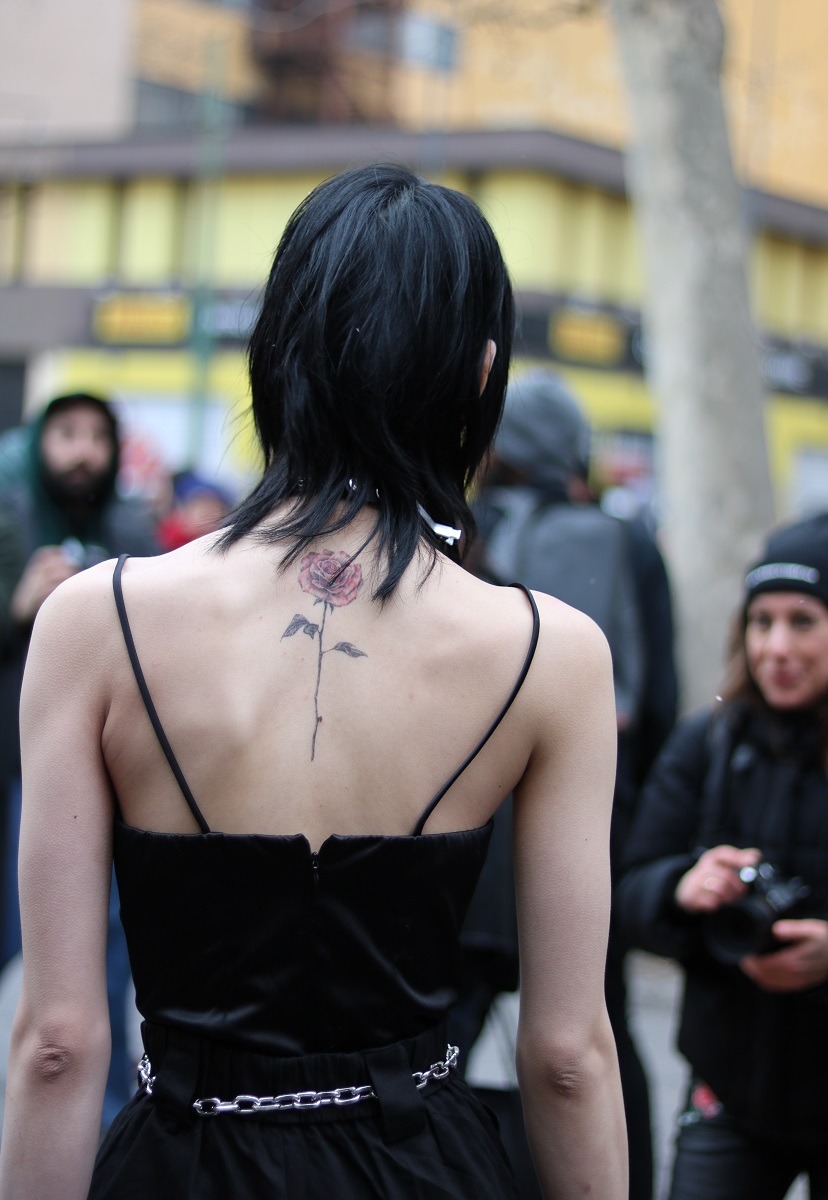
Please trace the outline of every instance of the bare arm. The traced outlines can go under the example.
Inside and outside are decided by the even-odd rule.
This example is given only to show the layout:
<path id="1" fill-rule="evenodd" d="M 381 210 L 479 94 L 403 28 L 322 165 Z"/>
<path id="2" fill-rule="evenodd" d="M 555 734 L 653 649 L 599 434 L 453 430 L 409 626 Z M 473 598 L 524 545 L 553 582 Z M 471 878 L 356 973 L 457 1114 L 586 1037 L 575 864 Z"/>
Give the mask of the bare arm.
<path id="1" fill-rule="evenodd" d="M 0 1166 L 0 1200 L 80 1200 L 87 1196 L 99 1134 L 101 1107 L 110 1052 L 105 973 L 105 953 L 111 860 L 112 799 L 100 746 L 106 703 L 103 684 L 109 642 L 105 634 L 106 582 L 109 564 L 71 581 L 46 601 L 36 621 L 21 698 L 23 801 L 19 870 L 24 966 L 23 989 L 13 1029 Z"/>
<path id="2" fill-rule="evenodd" d="M 518 1041 L 518 1071 L 532 1152 L 545 1200 L 561 1200 L 588 1195 L 600 1200 L 625 1200 L 627 1193 L 626 1133 L 614 1041 L 604 1004 L 604 975 L 610 906 L 609 831 L 614 779 L 616 735 L 611 663 L 604 638 L 589 620 L 549 601 L 549 615 L 543 617 L 541 645 L 533 667 L 531 697 L 538 733 L 529 766 L 515 794 L 515 854 L 521 966 L 521 1005 Z"/>

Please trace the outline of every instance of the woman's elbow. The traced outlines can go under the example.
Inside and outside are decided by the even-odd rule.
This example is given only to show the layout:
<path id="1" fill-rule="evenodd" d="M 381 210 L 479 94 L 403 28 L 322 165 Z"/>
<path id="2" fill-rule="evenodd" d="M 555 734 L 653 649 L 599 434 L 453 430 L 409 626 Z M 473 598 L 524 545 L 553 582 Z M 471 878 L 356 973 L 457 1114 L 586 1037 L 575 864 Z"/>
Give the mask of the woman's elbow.
<path id="1" fill-rule="evenodd" d="M 614 1039 L 608 1021 L 603 1021 L 594 1030 L 570 1037 L 556 1037 L 520 1038 L 517 1045 L 516 1066 L 521 1090 L 545 1093 L 551 1098 L 566 1102 L 577 1102 L 601 1087 L 617 1067 Z"/>
<path id="2" fill-rule="evenodd" d="M 11 1059 L 30 1081 L 45 1085 L 58 1082 L 98 1068 L 109 1059 L 110 1037 L 108 1021 L 90 1019 L 88 1014 L 60 1014 L 31 1019 L 25 1012 L 18 1012 L 12 1031 Z"/>

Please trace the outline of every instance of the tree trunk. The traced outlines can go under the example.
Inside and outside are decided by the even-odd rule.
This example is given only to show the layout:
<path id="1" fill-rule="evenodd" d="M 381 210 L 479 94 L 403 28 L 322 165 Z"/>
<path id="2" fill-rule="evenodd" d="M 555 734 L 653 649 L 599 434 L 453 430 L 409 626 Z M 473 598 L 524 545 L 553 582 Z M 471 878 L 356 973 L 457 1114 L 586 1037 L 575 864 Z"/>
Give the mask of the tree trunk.
<path id="1" fill-rule="evenodd" d="M 706 703 L 716 693 L 729 617 L 738 603 L 744 570 L 774 518 L 764 433 L 764 397 L 747 284 L 747 243 L 739 189 L 733 174 L 720 86 L 724 31 L 715 0 L 610 0 L 634 132 L 626 169 L 644 256 L 648 373 L 658 410 L 660 492 L 665 504 L 666 545 L 678 618 L 684 707 Z"/>

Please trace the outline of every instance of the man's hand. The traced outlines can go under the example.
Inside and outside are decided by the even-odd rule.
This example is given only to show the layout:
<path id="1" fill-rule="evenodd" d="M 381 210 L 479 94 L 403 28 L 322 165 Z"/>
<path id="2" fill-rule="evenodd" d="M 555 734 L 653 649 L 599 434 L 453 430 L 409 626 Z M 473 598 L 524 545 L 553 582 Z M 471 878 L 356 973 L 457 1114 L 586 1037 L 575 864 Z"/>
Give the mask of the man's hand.
<path id="1" fill-rule="evenodd" d="M 56 587 L 77 572 L 77 566 L 71 562 L 59 546 L 45 546 L 38 549 L 29 560 L 11 598 L 11 616 L 18 625 L 25 626 L 31 624 L 41 606 Z"/>
<path id="2" fill-rule="evenodd" d="M 674 896 L 677 905 L 688 913 L 710 913 L 737 900 L 747 892 L 749 886 L 739 878 L 739 872 L 743 867 L 755 865 L 762 857 L 759 849 L 741 849 L 728 845 L 720 845 L 704 852 L 693 866 L 679 881 Z"/>
<path id="3" fill-rule="evenodd" d="M 745 957 L 740 964 L 741 969 L 757 986 L 769 992 L 786 993 L 803 991 L 828 981 L 828 922 L 819 919 L 807 918 L 798 920 L 786 919 L 775 922 L 771 929 L 774 937 L 787 944 L 777 951 L 766 955 Z"/>

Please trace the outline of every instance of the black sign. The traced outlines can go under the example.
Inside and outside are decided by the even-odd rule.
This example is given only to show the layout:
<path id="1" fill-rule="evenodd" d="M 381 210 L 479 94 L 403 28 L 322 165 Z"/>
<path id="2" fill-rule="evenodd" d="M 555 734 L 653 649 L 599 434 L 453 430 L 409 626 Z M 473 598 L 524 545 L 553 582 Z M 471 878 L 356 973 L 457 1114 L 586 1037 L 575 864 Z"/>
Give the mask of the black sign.
<path id="1" fill-rule="evenodd" d="M 639 315 L 613 307 L 593 306 L 563 298 L 552 301 L 546 310 L 534 307 L 519 314 L 515 351 L 525 356 L 607 371 L 643 372 L 646 361 L 646 340 Z M 768 335 L 759 335 L 759 349 L 764 380 L 769 391 L 793 395 L 828 398 L 828 349 L 803 342 L 791 342 Z"/>

